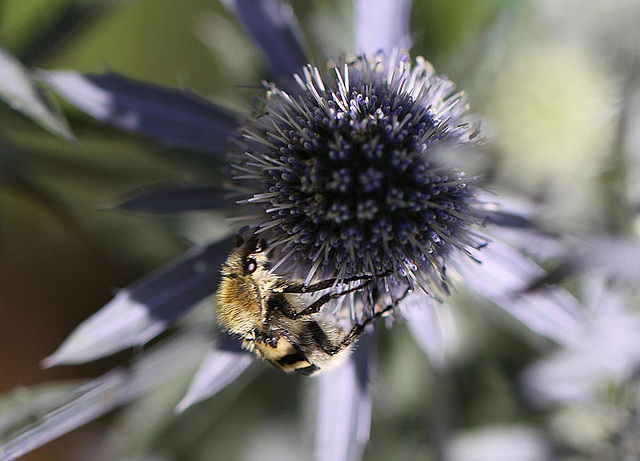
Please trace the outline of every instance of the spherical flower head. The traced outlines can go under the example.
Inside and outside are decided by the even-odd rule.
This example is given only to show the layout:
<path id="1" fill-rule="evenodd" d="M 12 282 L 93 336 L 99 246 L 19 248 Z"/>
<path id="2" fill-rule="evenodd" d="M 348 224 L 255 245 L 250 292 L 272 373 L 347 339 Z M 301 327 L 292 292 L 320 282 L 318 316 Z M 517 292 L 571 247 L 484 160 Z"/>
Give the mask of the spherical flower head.
<path id="1" fill-rule="evenodd" d="M 471 227 L 479 222 L 479 214 L 475 207 L 474 188 L 462 173 L 446 165 L 437 153 L 440 148 L 469 143 L 477 133 L 476 127 L 463 119 L 467 108 L 462 93 L 455 93 L 453 82 L 434 74 L 431 65 L 419 57 L 413 66 L 407 54 L 394 53 L 390 56 L 360 57 L 350 62 L 332 65 L 326 74 L 309 64 L 296 79 L 298 87 L 286 91 L 270 83 L 264 106 L 245 126 L 237 150 L 232 153 L 232 174 L 237 190 L 244 195 L 242 202 L 254 205 L 250 218 L 257 232 L 267 236 L 276 251 L 274 267 L 303 277 L 308 281 L 315 277 L 335 277 L 339 280 L 364 274 L 389 275 L 416 283 L 428 292 L 430 286 L 446 283 L 445 258 L 450 252 L 478 245 Z"/>

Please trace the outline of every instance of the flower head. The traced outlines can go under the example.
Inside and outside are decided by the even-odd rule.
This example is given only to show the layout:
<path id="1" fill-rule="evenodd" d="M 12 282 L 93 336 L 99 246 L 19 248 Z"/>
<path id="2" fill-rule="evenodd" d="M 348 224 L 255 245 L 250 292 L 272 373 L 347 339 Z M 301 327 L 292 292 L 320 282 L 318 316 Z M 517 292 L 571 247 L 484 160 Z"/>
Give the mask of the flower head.
<path id="1" fill-rule="evenodd" d="M 428 292 L 433 281 L 445 282 L 445 257 L 451 251 L 478 245 L 469 227 L 479 221 L 478 211 L 474 207 L 474 187 L 460 172 L 446 165 L 437 154 L 438 147 L 468 143 L 478 131 L 463 119 L 466 108 L 463 93 L 455 93 L 452 82 L 435 74 L 430 64 L 420 57 L 412 67 L 408 55 L 394 52 L 387 56 L 380 53 L 373 58 L 361 57 L 341 65 L 333 64 L 324 76 L 317 67 L 306 65 L 293 90 L 284 90 L 270 83 L 263 109 L 242 128 L 242 136 L 231 156 L 233 178 L 242 203 L 253 204 L 249 217 L 257 232 L 267 235 L 277 248 L 276 269 L 289 260 L 294 262 L 291 272 L 305 277 L 307 282 L 316 276 L 344 278 L 365 273 L 410 278 Z"/>

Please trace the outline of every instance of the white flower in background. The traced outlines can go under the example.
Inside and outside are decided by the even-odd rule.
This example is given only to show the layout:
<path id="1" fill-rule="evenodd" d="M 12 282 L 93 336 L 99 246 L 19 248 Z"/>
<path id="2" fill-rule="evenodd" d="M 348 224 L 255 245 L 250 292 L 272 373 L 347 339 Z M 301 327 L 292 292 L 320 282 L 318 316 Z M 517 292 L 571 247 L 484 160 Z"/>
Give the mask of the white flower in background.
<path id="1" fill-rule="evenodd" d="M 610 147 L 614 120 L 612 107 L 616 97 L 616 85 L 605 69 L 597 64 L 595 57 L 579 45 L 565 46 L 537 43 L 535 47 L 531 45 L 523 45 L 503 67 L 490 95 L 487 111 L 492 120 L 496 134 L 495 139 L 502 160 L 501 167 L 503 175 L 509 182 L 531 188 L 549 186 L 563 190 L 575 188 L 597 172 Z"/>

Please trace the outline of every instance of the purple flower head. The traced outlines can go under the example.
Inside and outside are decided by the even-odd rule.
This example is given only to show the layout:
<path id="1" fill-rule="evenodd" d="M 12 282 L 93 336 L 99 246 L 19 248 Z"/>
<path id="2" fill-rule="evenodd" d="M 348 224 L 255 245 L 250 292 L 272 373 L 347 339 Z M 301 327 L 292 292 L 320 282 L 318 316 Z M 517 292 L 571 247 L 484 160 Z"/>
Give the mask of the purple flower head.
<path id="1" fill-rule="evenodd" d="M 412 288 L 417 285 L 428 293 L 446 284 L 445 262 L 449 253 L 479 246 L 479 240 L 472 229 L 481 222 L 473 185 L 462 173 L 447 165 L 437 150 L 471 143 L 477 132 L 477 127 L 465 119 L 466 104 L 464 94 L 455 92 L 453 83 L 435 74 L 430 64 L 420 57 L 412 65 L 407 54 L 394 51 L 389 54 L 379 53 L 373 58 L 362 56 L 341 64 L 331 63 L 325 73 L 308 64 L 296 78 L 297 85 L 288 91 L 270 83 L 262 110 L 246 122 L 230 158 L 231 172 L 244 215 L 257 234 L 267 236 L 275 249 L 274 268 L 309 281 L 319 278 L 345 278 L 366 274 L 389 274 Z"/>

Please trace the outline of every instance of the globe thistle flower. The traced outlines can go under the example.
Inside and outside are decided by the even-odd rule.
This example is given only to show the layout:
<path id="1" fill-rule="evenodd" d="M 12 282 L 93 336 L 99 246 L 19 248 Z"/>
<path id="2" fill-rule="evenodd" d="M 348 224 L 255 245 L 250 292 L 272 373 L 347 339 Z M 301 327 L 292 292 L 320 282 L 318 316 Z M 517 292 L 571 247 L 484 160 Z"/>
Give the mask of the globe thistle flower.
<path id="1" fill-rule="evenodd" d="M 420 57 L 412 67 L 408 55 L 394 52 L 388 57 L 381 53 L 372 59 L 363 56 L 341 66 L 333 66 L 324 77 L 317 67 L 307 65 L 296 79 L 298 86 L 288 91 L 269 84 L 264 107 L 258 115 L 249 119 L 230 157 L 232 176 L 244 210 L 251 211 L 246 217 L 260 235 L 266 236 L 276 249 L 274 271 L 290 262 L 290 274 L 304 277 L 306 284 L 317 278 L 335 278 L 339 281 L 364 274 L 391 274 L 421 288 L 427 293 L 446 285 L 445 262 L 448 253 L 478 246 L 479 242 L 472 229 L 480 220 L 472 183 L 438 158 L 438 148 L 463 145 L 477 134 L 476 127 L 464 120 L 466 107 L 463 93 L 454 93 L 454 85 L 444 77 L 436 76 L 429 63 Z"/>
<path id="2" fill-rule="evenodd" d="M 150 85 L 113 74 L 87 75 L 70 71 L 42 72 L 42 78 L 65 99 L 102 122 L 143 135 L 167 145 L 199 152 L 210 162 L 227 162 L 232 186 L 200 185 L 153 191 L 121 204 L 124 209 L 161 213 L 201 209 L 232 210 L 232 215 L 270 242 L 274 252 L 272 270 L 287 277 L 301 277 L 306 283 L 333 277 L 338 285 L 353 276 L 374 275 L 375 287 L 349 297 L 349 303 L 327 306 L 340 317 L 360 320 L 375 310 L 374 290 L 380 292 L 404 321 L 434 366 L 443 366 L 445 355 L 435 304 L 456 277 L 524 323 L 531 330 L 559 342 L 569 341 L 582 326 L 579 308 L 571 296 L 558 287 L 514 297 L 531 280 L 542 275 L 541 268 L 508 246 L 488 240 L 481 225 L 517 228 L 528 220 L 482 203 L 475 182 L 448 164 L 447 155 L 454 148 L 472 145 L 478 125 L 468 119 L 465 98 L 447 78 L 438 76 L 422 57 L 412 63 L 407 52 L 409 2 L 356 1 L 356 57 L 328 65 L 326 71 L 309 64 L 294 32 L 290 11 L 277 0 L 225 0 L 226 4 L 267 58 L 274 75 L 262 104 L 252 116 L 236 113 L 189 93 Z M 112 301 L 77 328 L 54 354 L 43 362 L 47 366 L 87 362 L 129 347 L 144 344 L 174 324 L 188 309 L 214 293 L 220 279 L 220 267 L 232 248 L 231 238 L 196 247 L 182 257 L 119 292 Z M 141 395 L 186 363 L 185 344 L 203 337 L 181 329 L 131 368 L 115 370 L 78 391 L 74 400 L 4 446 L 5 453 L 22 453 Z M 319 376 L 316 451 L 317 459 L 359 459 L 367 441 L 372 401 L 368 391 L 373 357 L 373 335 L 365 335 L 345 365 Z M 207 353 L 178 411 L 211 396 L 241 375 L 253 361 L 233 339 L 223 335 Z M 162 360 L 165 348 L 171 351 L 171 360 Z M 371 30 L 389 32 L 370 35 Z"/>

